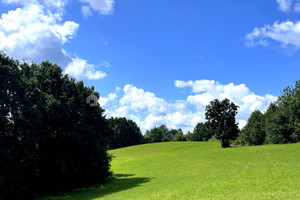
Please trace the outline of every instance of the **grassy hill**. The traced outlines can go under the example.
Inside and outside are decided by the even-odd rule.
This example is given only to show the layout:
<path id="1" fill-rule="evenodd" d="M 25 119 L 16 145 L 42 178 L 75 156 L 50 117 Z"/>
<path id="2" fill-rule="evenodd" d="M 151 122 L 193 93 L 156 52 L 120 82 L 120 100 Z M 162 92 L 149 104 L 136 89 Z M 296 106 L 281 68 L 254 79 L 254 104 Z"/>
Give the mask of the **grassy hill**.
<path id="1" fill-rule="evenodd" d="M 160 143 L 141 145 L 118 149 L 109 152 L 115 156 L 112 165 L 112 170 L 115 176 L 106 181 L 106 183 L 88 188 L 75 190 L 70 193 L 55 197 L 48 197 L 42 199 L 64 199 L 69 200 L 74 199 L 78 200 L 107 199 L 113 200 L 128 199 L 147 199 L 151 200 L 174 199 L 248 199 L 300 199 L 300 188 L 299 184 L 300 176 L 300 144 L 276 145 L 271 145 L 247 147 L 237 147 L 224 149 L 220 148 L 220 143 L 214 142 L 171 142 L 169 143 Z"/>

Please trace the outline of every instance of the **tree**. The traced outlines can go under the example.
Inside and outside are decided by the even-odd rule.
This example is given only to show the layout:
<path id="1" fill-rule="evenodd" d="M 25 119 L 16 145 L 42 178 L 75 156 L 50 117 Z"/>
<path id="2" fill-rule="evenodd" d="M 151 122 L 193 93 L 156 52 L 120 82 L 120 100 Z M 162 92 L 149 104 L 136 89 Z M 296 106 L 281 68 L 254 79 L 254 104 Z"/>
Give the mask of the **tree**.
<path id="1" fill-rule="evenodd" d="M 266 112 L 263 116 L 259 111 L 254 111 L 249 119 L 247 124 L 243 130 L 242 135 L 239 139 L 240 139 L 240 144 L 244 142 L 248 144 L 253 144 L 272 143 L 274 144 L 300 142 L 300 81 L 296 81 L 295 86 L 288 86 L 282 91 L 282 95 L 278 98 L 276 102 L 270 104 Z"/>
<path id="2" fill-rule="evenodd" d="M 300 141 L 300 81 L 296 81 L 295 86 L 287 86 L 282 92 L 282 96 L 278 97 L 277 101 L 273 103 L 268 107 L 267 111 L 264 115 L 265 121 L 266 143 L 272 143 L 276 144 L 281 143 L 291 143 Z"/>
<path id="3" fill-rule="evenodd" d="M 112 149 L 141 144 L 145 141 L 143 141 L 143 136 L 139 128 L 136 123 L 131 120 L 127 120 L 126 118 L 109 118 L 108 121 L 110 127 L 112 132 L 111 131 L 110 149 Z"/>
<path id="4" fill-rule="evenodd" d="M 198 123 L 194 129 L 192 139 L 194 141 L 208 141 L 213 135 L 213 134 L 209 127 L 208 123 Z"/>
<path id="5" fill-rule="evenodd" d="M 0 53 L 0 199 L 33 199 L 35 195 L 43 195 L 67 190 L 72 188 L 86 186 L 103 180 L 109 175 L 110 157 L 107 153 L 109 134 L 109 128 L 101 107 L 92 107 L 85 102 L 87 96 L 92 94 L 99 97 L 98 93 L 94 92 L 94 88 L 85 87 L 82 81 L 78 82 L 63 74 L 60 67 L 49 62 L 44 62 L 39 65 L 35 64 L 21 64 L 5 55 Z"/>
<path id="6" fill-rule="evenodd" d="M 245 136 L 246 143 L 249 145 L 260 145 L 264 143 L 266 135 L 264 125 L 264 117 L 262 113 L 258 110 L 255 110 L 251 115 L 246 125 L 243 130 L 243 133 Z"/>
<path id="7" fill-rule="evenodd" d="M 144 138 L 147 143 L 164 142 L 168 142 L 172 140 L 172 137 L 171 132 L 169 132 L 167 127 L 164 125 L 160 125 L 162 126 L 152 128 L 149 132 L 149 130 L 147 130 Z"/>
<path id="8" fill-rule="evenodd" d="M 192 134 L 189 130 L 185 136 L 186 140 L 189 141 L 193 141 L 193 132 Z"/>
<path id="9" fill-rule="evenodd" d="M 265 120 L 266 144 L 267 143 L 275 144 L 288 143 L 290 140 L 290 136 L 288 124 L 288 119 L 284 114 L 282 111 L 282 108 L 278 106 L 279 105 L 275 103 L 271 103 L 268 108 L 267 111 L 264 116 Z"/>
<path id="10" fill-rule="evenodd" d="M 173 140 L 176 141 L 186 141 L 186 138 L 181 129 L 175 130 L 177 129 L 172 129 L 177 131 L 176 132 L 176 133 Z"/>
<path id="11" fill-rule="evenodd" d="M 210 102 L 210 104 L 206 106 L 206 109 L 205 116 L 207 120 L 210 127 L 217 139 L 221 140 L 222 147 L 229 147 L 230 145 L 229 141 L 235 139 L 238 135 L 238 123 L 236 123 L 235 117 L 237 113 L 238 107 L 238 106 L 234 104 L 234 103 L 227 99 L 220 101 L 218 99 L 214 99 L 216 100 Z"/>

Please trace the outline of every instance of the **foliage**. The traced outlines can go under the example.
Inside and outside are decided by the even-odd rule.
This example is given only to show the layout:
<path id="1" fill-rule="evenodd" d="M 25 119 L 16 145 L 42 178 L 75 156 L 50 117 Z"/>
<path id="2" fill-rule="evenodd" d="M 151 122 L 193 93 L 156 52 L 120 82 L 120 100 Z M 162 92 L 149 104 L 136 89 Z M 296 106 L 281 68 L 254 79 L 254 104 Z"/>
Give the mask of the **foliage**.
<path id="1" fill-rule="evenodd" d="M 185 136 L 186 140 L 189 141 L 193 141 L 193 132 L 192 134 L 189 130 Z"/>
<path id="2" fill-rule="evenodd" d="M 194 129 L 193 134 L 191 138 L 192 141 L 208 141 L 213 135 L 213 134 L 208 124 L 209 123 L 198 123 Z"/>
<path id="3" fill-rule="evenodd" d="M 265 135 L 264 121 L 264 117 L 262 113 L 260 111 L 256 110 L 251 115 L 246 125 L 243 130 L 243 135 L 245 138 L 245 142 L 249 145 L 260 145 L 264 143 L 266 134 Z"/>
<path id="4" fill-rule="evenodd" d="M 217 139 L 221 140 L 222 147 L 229 147 L 230 145 L 230 140 L 234 140 L 238 135 L 238 128 L 237 124 L 235 120 L 235 117 L 237 113 L 238 106 L 231 102 L 227 99 L 220 101 L 218 99 L 214 99 L 216 100 L 210 102 L 210 103 L 206 108 L 205 116 L 212 131 L 216 137 Z"/>
<path id="5" fill-rule="evenodd" d="M 148 143 L 163 142 L 167 142 L 172 140 L 172 136 L 168 130 L 168 128 L 164 125 L 160 125 L 162 126 L 152 128 L 149 132 L 149 130 L 147 130 L 145 135 L 144 137 L 146 142 Z"/>
<path id="6" fill-rule="evenodd" d="M 85 87 L 83 83 L 62 75 L 62 69 L 56 65 L 45 61 L 39 65 L 34 64 L 28 65 L 26 63 L 20 64 L 4 54 L 0 54 L 0 144 L 0 182 L 2 199 L 32 199 L 36 194 L 40 195 L 67 190 L 71 188 L 85 186 L 102 180 L 109 175 L 110 159 L 106 151 L 110 132 L 106 120 L 103 115 L 104 110 L 98 106 L 92 107 L 85 102 L 87 97 L 92 94 L 99 97 L 93 88 Z"/>
<path id="7" fill-rule="evenodd" d="M 185 141 L 187 140 L 181 129 L 174 129 L 168 130 L 168 128 L 164 125 L 160 125 L 162 126 L 152 128 L 152 129 L 146 131 L 146 133 L 144 137 L 146 143 L 162 142 L 179 141 Z"/>
<path id="8" fill-rule="evenodd" d="M 142 135 L 139 127 L 138 127 L 136 123 L 131 120 L 127 120 L 126 118 L 111 118 L 107 120 L 109 121 L 108 122 L 112 132 L 111 134 L 110 145 L 110 149 L 112 149 L 141 144 L 144 142 L 143 139 L 143 135 Z"/>
<path id="9" fill-rule="evenodd" d="M 282 92 L 282 94 L 276 102 L 270 104 L 266 112 L 263 116 L 256 111 L 251 115 L 245 128 L 245 137 L 247 141 L 247 144 L 264 144 L 262 143 L 271 144 L 292 143 L 300 141 L 300 81 L 296 81 L 295 87 L 291 86 L 286 87 Z"/>
<path id="10" fill-rule="evenodd" d="M 173 141 L 186 141 L 186 138 L 181 129 L 175 130 L 177 129 L 172 129 L 176 131 L 173 132 L 177 132 L 176 133 L 174 137 Z"/>

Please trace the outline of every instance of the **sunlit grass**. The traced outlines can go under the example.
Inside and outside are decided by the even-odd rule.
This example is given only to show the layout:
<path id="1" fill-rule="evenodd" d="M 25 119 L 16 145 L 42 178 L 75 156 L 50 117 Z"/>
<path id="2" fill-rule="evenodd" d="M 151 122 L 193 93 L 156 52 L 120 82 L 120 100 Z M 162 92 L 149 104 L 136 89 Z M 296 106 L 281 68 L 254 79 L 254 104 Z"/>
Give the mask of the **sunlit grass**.
<path id="1" fill-rule="evenodd" d="M 299 185 L 300 175 L 300 144 L 255 146 L 251 147 L 238 147 L 222 149 L 218 142 L 208 142 L 204 143 L 196 142 L 172 142 L 168 143 L 162 143 L 141 145 L 114 150 L 109 152 L 115 156 L 112 165 L 112 171 L 115 176 L 108 179 L 106 183 L 98 185 L 85 189 L 75 190 L 69 193 L 54 197 L 48 197 L 43 199 L 76 199 L 80 200 L 85 199 L 154 199 L 263 199 L 300 199 L 300 189 Z"/>

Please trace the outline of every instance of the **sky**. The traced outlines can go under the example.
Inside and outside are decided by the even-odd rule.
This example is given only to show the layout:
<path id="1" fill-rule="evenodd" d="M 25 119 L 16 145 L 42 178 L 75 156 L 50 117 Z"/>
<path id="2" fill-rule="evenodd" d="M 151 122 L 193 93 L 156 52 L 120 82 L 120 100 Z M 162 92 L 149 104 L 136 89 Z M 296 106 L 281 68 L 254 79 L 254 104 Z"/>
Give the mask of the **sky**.
<path id="1" fill-rule="evenodd" d="M 143 133 L 150 128 L 164 124 L 169 128 L 180 128 L 185 132 L 192 131 L 197 123 L 205 121 L 205 106 L 215 98 L 220 100 L 227 98 L 239 105 L 237 119 L 240 129 L 244 126 L 251 113 L 255 110 L 265 111 L 270 103 L 275 101 L 285 87 L 294 84 L 300 77 L 300 0 L 208 0 L 204 1 L 192 0 L 44 0 L 0 0 L 0 50 L 16 59 L 39 63 L 48 60 L 61 66 L 66 74 L 78 80 L 82 80 L 88 86 L 95 86 L 95 90 L 100 93 L 99 103 L 106 111 L 106 117 L 124 117 L 133 120 L 139 125 Z"/>

